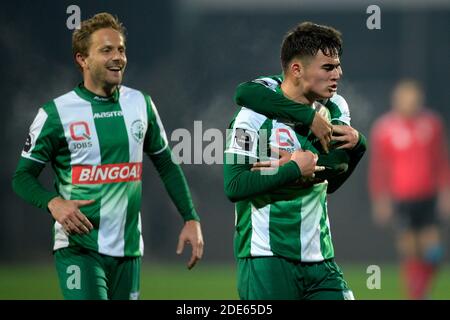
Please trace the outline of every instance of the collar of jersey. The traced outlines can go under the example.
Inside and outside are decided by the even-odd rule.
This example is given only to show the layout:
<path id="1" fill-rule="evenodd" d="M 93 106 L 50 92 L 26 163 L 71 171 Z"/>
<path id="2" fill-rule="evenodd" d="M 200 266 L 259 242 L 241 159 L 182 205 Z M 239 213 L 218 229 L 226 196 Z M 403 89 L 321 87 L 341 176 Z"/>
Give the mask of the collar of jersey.
<path id="1" fill-rule="evenodd" d="M 85 87 L 83 82 L 81 82 L 74 90 L 78 96 L 90 102 L 99 103 L 117 103 L 119 99 L 119 89 L 116 89 L 112 95 L 108 97 L 106 97 L 100 96 L 90 91 L 86 88 Z"/>

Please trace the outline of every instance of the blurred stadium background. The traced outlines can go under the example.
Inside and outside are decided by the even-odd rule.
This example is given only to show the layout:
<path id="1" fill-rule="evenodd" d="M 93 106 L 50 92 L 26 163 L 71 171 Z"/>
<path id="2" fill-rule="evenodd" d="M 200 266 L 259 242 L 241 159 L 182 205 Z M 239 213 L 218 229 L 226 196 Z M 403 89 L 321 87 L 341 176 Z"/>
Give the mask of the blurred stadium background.
<path id="1" fill-rule="evenodd" d="M 336 27 L 344 34 L 344 53 L 341 60 L 344 72 L 340 93 L 345 96 L 351 107 L 353 125 L 367 135 L 375 118 L 389 108 L 390 89 L 398 79 L 405 76 L 415 77 L 422 82 L 427 93 L 427 104 L 440 113 L 448 125 L 450 117 L 448 79 L 450 72 L 450 0 L 363 1 L 359 0 L 230 0 L 102 1 L 29 1 L 2 2 L 0 14 L 1 82 L 2 109 L 1 124 L 3 152 L 0 169 L 0 299 L 60 299 L 51 253 L 51 216 L 26 204 L 12 192 L 10 181 L 32 120 L 41 104 L 73 88 L 81 79 L 71 59 L 71 31 L 66 28 L 66 8 L 73 3 L 80 7 L 82 20 L 100 11 L 108 11 L 119 16 L 128 29 L 127 42 L 128 65 L 124 84 L 149 92 L 155 101 L 169 136 L 174 129 L 183 128 L 193 131 L 195 120 L 202 120 L 203 130 L 216 127 L 224 132 L 235 109 L 232 99 L 236 85 L 260 75 L 279 74 L 279 48 L 283 35 L 298 22 L 307 20 Z M 184 265 L 188 258 L 188 251 L 181 257 L 176 256 L 175 249 L 181 221 L 148 161 L 144 173 L 144 191 L 142 212 L 144 235 L 146 245 L 142 281 L 142 299 L 237 299 L 232 244 L 234 217 L 233 206 L 223 194 L 221 165 L 183 165 L 195 203 L 201 217 L 206 244 L 204 259 L 193 271 L 187 271 Z M 392 232 L 375 227 L 371 221 L 366 179 L 367 161 L 366 156 L 351 178 L 329 201 L 329 211 L 337 258 L 357 298 L 372 299 L 399 299 L 403 297 L 399 282 Z M 436 284 L 432 299 L 450 299 L 449 237 L 445 236 L 446 263 Z M 367 6 L 375 3 L 381 7 L 381 30 L 369 30 L 366 26 Z M 368 265 L 381 266 L 382 285 L 380 290 L 369 290 L 366 286 Z M 42 177 L 46 186 L 51 187 L 52 172 L 46 169 Z M 444 234 L 448 234 L 449 226 L 443 224 Z"/>

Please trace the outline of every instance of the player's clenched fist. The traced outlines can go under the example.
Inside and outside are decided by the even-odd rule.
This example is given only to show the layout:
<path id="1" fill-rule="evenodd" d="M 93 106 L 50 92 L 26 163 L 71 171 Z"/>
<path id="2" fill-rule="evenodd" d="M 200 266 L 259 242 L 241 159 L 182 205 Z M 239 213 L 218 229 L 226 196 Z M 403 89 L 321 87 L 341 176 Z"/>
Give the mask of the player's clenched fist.
<path id="1" fill-rule="evenodd" d="M 297 150 L 292 154 L 291 159 L 291 160 L 295 161 L 298 166 L 300 169 L 303 178 L 304 177 L 314 177 L 314 172 L 319 171 L 323 170 L 323 168 L 318 166 L 317 165 L 318 156 L 310 151 L 303 151 Z"/>

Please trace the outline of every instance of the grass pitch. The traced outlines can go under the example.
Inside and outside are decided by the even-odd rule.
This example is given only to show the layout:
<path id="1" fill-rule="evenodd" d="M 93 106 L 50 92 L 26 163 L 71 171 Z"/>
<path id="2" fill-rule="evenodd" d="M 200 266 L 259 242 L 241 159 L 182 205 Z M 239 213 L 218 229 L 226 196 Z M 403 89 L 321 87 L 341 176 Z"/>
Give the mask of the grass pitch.
<path id="1" fill-rule="evenodd" d="M 200 263 L 192 270 L 187 270 L 184 265 L 158 265 L 144 264 L 142 268 L 141 283 L 141 299 L 182 300 L 224 300 L 237 299 L 235 265 L 212 265 Z M 0 269 L 0 299 L 51 299 L 62 299 L 53 265 L 2 265 Z M 381 265 L 381 288 L 369 290 L 366 283 L 369 276 L 366 272 L 368 265 L 341 265 L 345 277 L 354 293 L 356 299 L 405 299 L 397 267 L 393 265 Z M 430 299 L 450 299 L 450 264 L 442 267 L 434 285 Z"/>

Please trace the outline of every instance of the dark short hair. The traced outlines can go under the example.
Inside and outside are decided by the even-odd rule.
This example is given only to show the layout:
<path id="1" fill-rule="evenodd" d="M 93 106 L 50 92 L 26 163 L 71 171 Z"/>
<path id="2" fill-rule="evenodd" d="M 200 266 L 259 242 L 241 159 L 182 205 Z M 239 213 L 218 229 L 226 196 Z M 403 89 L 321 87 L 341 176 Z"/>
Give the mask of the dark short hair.
<path id="1" fill-rule="evenodd" d="M 91 36 L 94 32 L 100 29 L 107 28 L 111 28 L 119 32 L 125 38 L 125 28 L 116 16 L 111 15 L 110 13 L 103 12 L 95 15 L 89 19 L 82 21 L 79 29 L 75 29 L 72 36 L 72 51 L 74 59 L 76 54 L 80 52 L 83 56 L 87 56 L 89 51 Z"/>
<path id="2" fill-rule="evenodd" d="M 323 53 L 323 54 L 330 57 L 337 56 L 341 56 L 343 43 L 341 33 L 337 30 L 328 26 L 320 25 L 309 22 L 303 22 L 287 33 L 283 40 L 281 48 L 281 62 L 283 70 L 286 70 L 289 64 L 293 58 L 297 57 L 299 58 L 314 57 L 320 49 Z"/>

